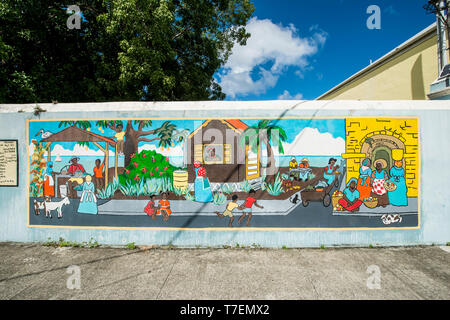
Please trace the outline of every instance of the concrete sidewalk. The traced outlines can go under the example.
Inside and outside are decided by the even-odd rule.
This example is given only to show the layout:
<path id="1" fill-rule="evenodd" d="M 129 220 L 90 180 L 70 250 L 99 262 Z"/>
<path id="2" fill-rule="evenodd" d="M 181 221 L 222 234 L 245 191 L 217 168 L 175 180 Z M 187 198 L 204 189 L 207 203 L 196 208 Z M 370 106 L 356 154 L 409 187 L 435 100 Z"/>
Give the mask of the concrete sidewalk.
<path id="1" fill-rule="evenodd" d="M 44 247 L 38 244 L 22 244 L 2 243 L 0 247 L 0 299 L 243 299 L 450 299 L 450 253 L 448 247 L 360 248 L 330 249 L 168 249 L 137 249 L 97 248 L 93 249 Z M 72 276 L 67 272 L 70 265 L 79 266 L 81 289 L 67 289 L 67 279 Z M 368 269 L 380 271 L 380 289 L 368 289 L 367 282 L 374 284 L 373 280 L 376 275 L 368 273 Z"/>

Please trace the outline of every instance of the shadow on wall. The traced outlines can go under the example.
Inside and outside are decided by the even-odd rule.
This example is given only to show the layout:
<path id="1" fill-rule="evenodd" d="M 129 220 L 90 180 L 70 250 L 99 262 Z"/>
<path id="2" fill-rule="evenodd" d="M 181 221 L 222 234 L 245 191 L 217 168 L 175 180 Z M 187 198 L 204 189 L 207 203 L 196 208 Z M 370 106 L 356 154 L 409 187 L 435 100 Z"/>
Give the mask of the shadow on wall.
<path id="1" fill-rule="evenodd" d="M 426 100 L 424 85 L 423 72 L 422 55 L 420 54 L 414 63 L 414 64 L 411 70 L 411 85 L 412 99 L 415 100 Z"/>

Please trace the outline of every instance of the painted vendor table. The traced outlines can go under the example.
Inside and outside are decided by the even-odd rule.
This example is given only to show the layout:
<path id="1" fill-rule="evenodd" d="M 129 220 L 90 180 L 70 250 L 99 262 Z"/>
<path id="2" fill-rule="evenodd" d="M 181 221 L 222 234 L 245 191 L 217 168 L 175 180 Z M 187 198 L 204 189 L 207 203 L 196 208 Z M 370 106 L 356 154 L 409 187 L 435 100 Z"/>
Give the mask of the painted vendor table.
<path id="1" fill-rule="evenodd" d="M 301 176 L 305 176 L 310 177 L 308 176 L 312 173 L 312 169 L 310 168 L 291 168 L 289 171 L 289 176 L 292 177 L 298 181 L 299 180 Z"/>

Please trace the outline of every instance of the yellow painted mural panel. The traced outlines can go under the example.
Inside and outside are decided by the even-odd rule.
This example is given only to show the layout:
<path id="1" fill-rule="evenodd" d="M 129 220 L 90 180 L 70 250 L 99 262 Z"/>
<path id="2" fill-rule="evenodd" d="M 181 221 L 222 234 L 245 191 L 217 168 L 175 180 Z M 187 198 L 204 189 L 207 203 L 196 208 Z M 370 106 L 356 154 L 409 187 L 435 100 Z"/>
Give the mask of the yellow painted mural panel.
<path id="1" fill-rule="evenodd" d="M 365 158 L 369 158 L 373 166 L 380 159 L 386 161 L 388 169 L 392 167 L 396 157 L 399 153 L 398 149 L 403 150 L 403 166 L 406 172 L 407 193 L 408 197 L 418 197 L 419 171 L 419 126 L 417 118 L 409 118 L 405 119 L 395 118 L 348 118 L 346 121 L 346 153 L 341 156 L 348 158 L 347 175 L 347 181 L 353 178 L 358 178 L 361 161 Z"/>

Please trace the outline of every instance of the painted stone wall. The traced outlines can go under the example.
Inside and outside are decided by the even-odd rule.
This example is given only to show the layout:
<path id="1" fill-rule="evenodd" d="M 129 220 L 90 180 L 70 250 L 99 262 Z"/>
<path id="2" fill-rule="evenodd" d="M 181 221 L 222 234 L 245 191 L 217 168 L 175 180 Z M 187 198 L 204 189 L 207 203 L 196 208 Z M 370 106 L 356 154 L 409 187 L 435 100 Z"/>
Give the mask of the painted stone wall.
<path id="1" fill-rule="evenodd" d="M 374 139 L 385 140 L 388 149 L 399 148 L 404 149 L 404 167 L 406 171 L 406 181 L 408 189 L 408 197 L 418 197 L 419 171 L 419 121 L 417 118 L 403 119 L 375 118 L 377 119 L 360 118 L 346 119 L 346 153 L 342 156 L 347 159 L 347 180 L 358 177 L 361 160 L 367 156 L 372 156 L 369 151 L 370 148 L 369 143 L 375 143 Z"/>
<path id="2" fill-rule="evenodd" d="M 18 140 L 18 186 L 0 187 L 0 241 L 42 241 L 64 239 L 80 242 L 93 239 L 103 244 L 154 244 L 184 246 L 258 245 L 268 247 L 296 246 L 441 244 L 449 241 L 450 222 L 447 189 L 436 187 L 450 178 L 450 172 L 444 170 L 450 157 L 450 147 L 441 132 L 448 132 L 450 109 L 448 103 L 436 101 L 421 102 L 409 101 L 271 101 L 245 102 L 224 101 L 216 102 L 60 104 L 39 104 L 45 111 L 34 115 L 35 105 L 0 106 L 1 140 Z M 209 181 L 213 202 L 196 202 L 195 168 L 190 168 L 184 173 L 184 156 L 189 154 L 178 140 L 159 146 L 159 140 L 138 142 L 137 154 L 129 154 L 129 163 L 125 165 L 128 146 L 121 153 L 117 141 L 117 131 L 96 121 L 121 121 L 126 132 L 127 123 L 132 122 L 135 137 L 151 140 L 157 136 L 144 134 L 167 123 L 176 125 L 173 137 L 187 136 L 209 119 L 238 120 L 250 128 L 263 120 L 270 120 L 287 132 L 282 151 L 273 143 L 273 154 L 278 165 L 275 176 L 265 179 L 266 185 L 245 179 L 238 181 Z M 385 162 L 389 177 L 394 164 L 393 153 L 404 146 L 403 161 L 395 164 L 405 169 L 405 178 L 407 205 L 403 206 L 391 196 L 392 203 L 378 206 L 364 195 L 358 211 L 346 210 L 321 197 L 314 199 L 307 192 L 321 192 L 319 182 L 329 182 L 323 174 L 331 157 L 336 159 L 338 184 L 331 183 L 330 200 L 336 200 L 335 195 L 345 190 L 352 177 L 360 179 L 356 171 L 361 169 L 364 158 L 374 162 Z M 83 190 L 67 191 L 69 178 L 79 186 L 87 183 L 87 175 L 93 176 L 97 158 L 103 164 L 103 175 L 108 170 L 108 180 L 95 189 L 97 215 L 80 205 Z M 232 209 L 234 220 L 225 212 L 227 204 L 237 195 L 237 205 L 242 206 L 249 196 L 248 187 L 255 188 L 257 203 L 264 208 L 253 206 L 251 220 L 248 214 L 239 222 L 245 208 Z M 160 172 L 172 177 L 172 184 L 161 183 L 161 190 L 145 187 L 145 195 L 137 188 L 143 176 Z M 217 157 L 227 156 L 228 148 L 213 149 L 204 146 L 202 156 L 208 158 L 206 177 L 222 167 Z M 304 158 L 308 159 L 314 175 L 307 181 L 289 173 L 292 156 L 296 158 L 298 168 Z M 72 125 L 60 125 L 62 121 L 80 121 L 77 132 L 83 133 L 67 145 L 58 139 L 57 133 Z M 163 214 L 149 215 L 145 210 L 150 200 L 150 192 L 155 194 L 153 200 L 156 206 L 168 199 L 172 211 L 168 219 Z M 72 157 L 79 158 L 87 174 L 64 177 L 63 167 L 73 164 Z M 124 184 L 113 192 L 104 189 L 125 174 L 131 176 L 132 184 Z M 259 152 L 260 165 L 259 178 L 264 178 L 267 162 L 267 151 L 264 147 Z M 351 133 L 350 122 L 358 122 L 365 133 L 371 126 L 373 135 Z M 378 125 L 376 119 L 387 120 L 397 135 L 378 132 L 386 129 Z M 133 121 L 152 120 L 152 124 L 141 128 Z M 282 192 L 277 195 L 276 173 L 282 182 Z M 141 160 L 155 158 L 155 164 L 141 166 Z M 162 190 L 172 188 L 167 199 L 163 199 Z M 35 178 L 40 188 L 33 188 L 32 183 Z M 304 192 L 309 183 L 314 190 Z M 52 170 L 47 171 L 49 162 L 53 162 Z M 358 183 L 357 190 L 368 185 Z M 72 135 L 60 136 L 63 141 Z M 43 175 L 52 175 L 53 182 Z M 109 156 L 106 164 L 105 151 Z"/>

